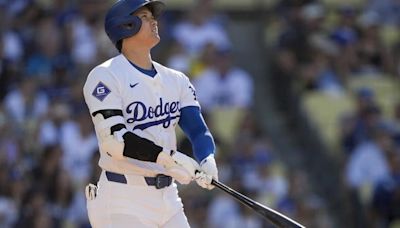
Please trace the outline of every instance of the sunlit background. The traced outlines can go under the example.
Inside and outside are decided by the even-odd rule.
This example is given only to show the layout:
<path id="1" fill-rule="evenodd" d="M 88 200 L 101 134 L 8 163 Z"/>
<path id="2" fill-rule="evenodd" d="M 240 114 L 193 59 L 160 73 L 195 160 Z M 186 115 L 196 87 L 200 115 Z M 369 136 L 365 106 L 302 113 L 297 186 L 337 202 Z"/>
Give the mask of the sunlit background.
<path id="1" fill-rule="evenodd" d="M 185 73 L 195 85 L 203 113 L 217 143 L 217 158 L 220 180 L 242 193 L 283 213 L 309 227 L 391 227 L 400 227 L 400 0 L 165 0 L 168 9 L 159 21 L 159 32 L 163 41 L 152 51 L 154 60 Z M 96 183 L 99 173 L 97 143 L 89 113 L 83 99 L 82 86 L 90 69 L 118 53 L 102 29 L 104 14 L 112 2 L 104 0 L 0 0 L 0 227 L 55 227 L 78 228 L 89 227 L 83 187 L 89 182 Z M 218 189 L 207 191 L 194 184 L 179 187 L 191 227 L 230 228 L 247 228 L 270 227 L 269 223 L 254 212 L 245 208 Z M 179 130 L 179 150 L 191 154 L 191 145 Z"/>

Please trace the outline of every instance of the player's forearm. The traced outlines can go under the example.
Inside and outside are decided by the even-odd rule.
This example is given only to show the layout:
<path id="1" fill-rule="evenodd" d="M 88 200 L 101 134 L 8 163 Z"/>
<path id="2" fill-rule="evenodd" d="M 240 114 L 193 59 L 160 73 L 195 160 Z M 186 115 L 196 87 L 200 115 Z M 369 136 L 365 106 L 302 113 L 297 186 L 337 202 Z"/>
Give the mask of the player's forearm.
<path id="1" fill-rule="evenodd" d="M 128 131 L 123 136 L 125 147 L 124 145 L 123 156 L 131 158 L 141 160 L 141 161 L 156 162 L 157 160 L 158 155 L 163 151 L 163 148 L 157 145 L 153 142 L 145 138 L 142 138 L 133 133 Z"/>
<path id="2" fill-rule="evenodd" d="M 127 130 L 122 117 L 122 110 L 100 110 L 92 113 L 93 118 L 99 137 L 99 144 L 102 150 L 116 159 L 121 159 L 125 157 L 131 158 L 143 161 L 156 162 L 158 156 L 164 149 L 153 142 L 145 138 L 143 138 Z"/>
<path id="3" fill-rule="evenodd" d="M 197 161 L 201 161 L 209 155 L 214 153 L 215 151 L 215 145 L 214 140 L 210 132 L 208 130 L 204 132 L 202 132 L 199 134 L 193 139 L 191 141 L 194 155 Z"/>
<path id="4" fill-rule="evenodd" d="M 188 138 L 191 141 L 195 158 L 200 162 L 209 155 L 215 153 L 215 145 L 214 140 L 201 114 L 199 107 L 190 106 L 188 107 L 184 107 L 181 111 L 181 117 L 179 123 L 180 126 L 185 133 Z"/>

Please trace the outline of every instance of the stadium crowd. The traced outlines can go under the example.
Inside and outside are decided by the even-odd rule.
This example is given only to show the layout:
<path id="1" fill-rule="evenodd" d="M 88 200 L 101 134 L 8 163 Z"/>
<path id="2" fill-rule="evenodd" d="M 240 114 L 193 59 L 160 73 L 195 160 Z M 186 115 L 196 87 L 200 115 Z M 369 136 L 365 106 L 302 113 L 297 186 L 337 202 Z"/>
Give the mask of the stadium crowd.
<path id="1" fill-rule="evenodd" d="M 266 43 L 273 50 L 276 57 L 272 62 L 272 71 L 277 79 L 284 81 L 290 78 L 294 84 L 293 89 L 305 100 L 310 94 L 315 95 L 333 97 L 324 101 L 351 103 L 350 111 L 344 109 L 337 116 L 336 124 L 337 134 L 332 148 L 341 167 L 342 184 L 347 190 L 351 200 L 349 204 L 343 201 L 343 205 L 348 205 L 351 219 L 348 227 L 396 227 L 400 220 L 400 178 L 400 127 L 399 117 L 400 101 L 400 72 L 399 49 L 400 45 L 399 26 L 399 1 L 386 0 L 382 1 L 375 0 L 365 1 L 361 4 L 351 1 L 345 4 L 336 4 L 325 5 L 319 1 L 280 1 L 276 9 L 278 13 L 272 15 L 267 26 Z M 336 112 L 328 102 L 313 109 L 326 109 Z M 371 82 L 353 86 L 354 82 L 363 80 Z M 379 90 L 379 84 L 388 85 Z M 327 122 L 322 128 L 331 126 Z M 323 131 L 328 129 L 318 129 Z"/>
<path id="2" fill-rule="evenodd" d="M 109 1 L 93 0 L 70 1 L 66 0 L 0 0 L 0 227 L 89 227 L 83 186 L 90 182 L 95 183 L 99 174 L 97 141 L 88 111 L 83 99 L 82 88 L 89 69 L 118 53 L 103 31 L 103 14 L 109 6 Z M 300 221 L 308 227 L 334 227 L 334 223 L 323 200 L 310 187 L 307 174 L 301 170 L 292 171 L 278 156 L 279 152 L 253 114 L 255 77 L 235 63 L 235 48 L 226 29 L 230 21 L 227 13 L 213 10 L 213 0 L 199 0 L 186 12 L 167 11 L 159 23 L 161 45 L 154 50 L 157 61 L 183 72 L 190 77 L 197 90 L 197 95 L 217 144 L 217 162 L 221 180 L 235 189 Z M 316 1 L 295 1 L 283 0 L 277 2 L 266 25 L 267 45 L 278 54 L 272 63 L 280 74 L 296 75 L 296 86 L 303 94 L 316 90 L 335 95 L 346 91 L 349 78 L 369 74 L 400 79 L 400 40 L 383 40 L 378 36 L 381 26 L 397 26 L 400 22 L 398 11 L 400 4 L 396 0 L 372 1 L 359 7 L 343 6 L 329 10 L 336 19 L 334 23 L 323 23 L 328 9 Z M 357 111 L 344 116 L 340 121 L 342 151 L 345 155 L 343 161 L 343 183 L 363 202 L 353 210 L 365 211 L 375 227 L 387 227 L 400 216 L 400 102 L 394 108 L 389 120 L 381 111 L 379 105 L 374 99 L 374 91 L 365 88 L 357 92 Z M 179 186 L 191 227 L 244 227 L 253 228 L 270 226 L 262 218 L 217 190 L 208 192 L 192 184 L 187 186 Z M 191 148 L 187 139 L 180 137 L 179 150 L 190 153 Z"/>

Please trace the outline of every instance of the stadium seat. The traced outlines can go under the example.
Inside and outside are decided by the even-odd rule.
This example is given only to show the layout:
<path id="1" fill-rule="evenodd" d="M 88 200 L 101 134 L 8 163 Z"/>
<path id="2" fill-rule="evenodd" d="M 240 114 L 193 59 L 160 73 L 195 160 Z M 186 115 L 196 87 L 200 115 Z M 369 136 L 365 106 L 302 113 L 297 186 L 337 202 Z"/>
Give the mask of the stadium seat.
<path id="1" fill-rule="evenodd" d="M 306 94 L 303 99 L 303 106 L 309 118 L 316 128 L 320 133 L 326 144 L 335 148 L 338 144 L 338 137 L 339 117 L 346 113 L 353 111 L 353 105 L 351 96 L 347 94 L 340 96 L 333 96 L 325 93 L 319 92 L 311 92 L 313 93 Z"/>
<path id="2" fill-rule="evenodd" d="M 228 108 L 215 108 L 210 114 L 211 125 L 213 134 L 217 135 L 224 143 L 232 144 L 235 139 L 236 134 L 237 135 L 238 128 L 245 113 L 242 109 Z"/>

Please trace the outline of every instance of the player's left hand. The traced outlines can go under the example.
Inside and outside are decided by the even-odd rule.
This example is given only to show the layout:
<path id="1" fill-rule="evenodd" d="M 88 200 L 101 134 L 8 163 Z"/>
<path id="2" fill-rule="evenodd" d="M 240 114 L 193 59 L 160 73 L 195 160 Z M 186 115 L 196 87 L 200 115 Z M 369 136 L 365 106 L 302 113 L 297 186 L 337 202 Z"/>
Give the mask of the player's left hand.
<path id="1" fill-rule="evenodd" d="M 164 151 L 159 154 L 157 159 L 157 163 L 162 164 L 167 170 L 172 177 L 182 184 L 187 184 L 194 179 L 195 175 L 195 171 L 200 169 L 199 164 L 192 158 L 178 151 L 174 151 L 168 152 Z"/>
<path id="2" fill-rule="evenodd" d="M 215 187 L 211 184 L 212 179 L 218 180 L 218 170 L 216 164 L 215 157 L 214 159 L 214 154 L 211 154 L 200 162 L 200 172 L 196 172 L 195 177 L 197 184 L 204 188 L 211 190 Z"/>

